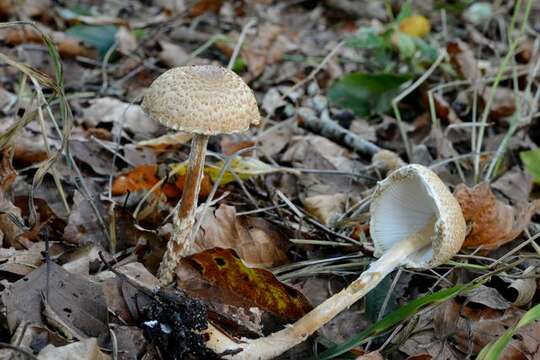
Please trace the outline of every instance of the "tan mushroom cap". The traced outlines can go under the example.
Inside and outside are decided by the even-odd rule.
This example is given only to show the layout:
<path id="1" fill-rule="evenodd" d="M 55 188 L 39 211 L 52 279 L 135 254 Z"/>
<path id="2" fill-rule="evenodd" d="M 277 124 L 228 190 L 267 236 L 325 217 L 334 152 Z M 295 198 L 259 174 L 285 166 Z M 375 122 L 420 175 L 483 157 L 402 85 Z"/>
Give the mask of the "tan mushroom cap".
<path id="1" fill-rule="evenodd" d="M 184 66 L 171 69 L 156 78 L 145 94 L 142 105 L 143 110 L 153 119 L 170 128 L 182 131 L 207 135 L 213 135 L 239 132 L 247 130 L 250 126 L 259 124 L 260 116 L 256 100 L 252 91 L 246 83 L 235 73 L 222 67 L 211 65 L 202 65 L 200 66 Z"/>
<path id="2" fill-rule="evenodd" d="M 446 262 L 460 250 L 466 235 L 466 225 L 461 208 L 456 199 L 442 181 L 434 172 L 423 166 L 414 164 L 404 166 L 391 173 L 387 178 L 379 182 L 373 196 L 370 208 L 371 215 L 370 226 L 370 231 L 375 247 L 375 256 L 380 256 L 391 247 L 408 236 L 418 231 L 435 219 L 434 230 L 431 236 L 432 245 L 422 249 L 419 253 L 409 257 L 403 264 L 412 267 L 421 268 L 437 266 Z"/>

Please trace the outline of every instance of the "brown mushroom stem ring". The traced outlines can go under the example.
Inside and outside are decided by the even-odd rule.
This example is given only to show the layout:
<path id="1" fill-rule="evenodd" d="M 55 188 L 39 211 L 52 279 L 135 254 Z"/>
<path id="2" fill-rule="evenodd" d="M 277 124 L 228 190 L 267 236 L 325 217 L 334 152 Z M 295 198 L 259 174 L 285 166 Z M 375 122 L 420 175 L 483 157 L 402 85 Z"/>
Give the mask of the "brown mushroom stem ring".
<path id="1" fill-rule="evenodd" d="M 167 248 L 159 269 L 159 278 L 163 284 L 170 284 L 174 279 L 174 273 L 177 265 L 182 257 L 190 253 L 193 240 L 192 231 L 195 219 L 195 215 L 200 188 L 202 179 L 204 175 L 204 165 L 207 145 L 209 136 L 200 134 L 194 134 L 192 139 L 190 155 L 182 195 L 180 208 L 178 212 L 174 217 L 174 230 L 171 239 L 167 244 Z"/>

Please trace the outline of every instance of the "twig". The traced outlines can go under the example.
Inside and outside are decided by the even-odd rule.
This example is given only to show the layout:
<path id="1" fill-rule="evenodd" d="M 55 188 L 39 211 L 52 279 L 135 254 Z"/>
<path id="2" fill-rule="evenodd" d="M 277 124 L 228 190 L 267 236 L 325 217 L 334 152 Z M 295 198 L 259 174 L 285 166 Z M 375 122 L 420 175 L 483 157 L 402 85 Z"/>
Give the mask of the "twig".
<path id="1" fill-rule="evenodd" d="M 256 24 L 256 20 L 257 19 L 253 18 L 248 21 L 248 22 L 243 28 L 234 49 L 229 61 L 227 68 L 227 69 L 232 70 L 246 36 L 248 31 L 252 26 Z"/>
<path id="2" fill-rule="evenodd" d="M 347 146 L 359 153 L 370 156 L 370 157 L 381 150 L 380 147 L 364 139 L 358 135 L 342 127 L 336 122 L 331 119 L 327 110 L 324 110 L 320 118 L 318 118 L 312 110 L 307 108 L 298 108 L 298 114 L 301 119 L 299 121 L 300 125 L 309 130 L 320 135 Z"/>

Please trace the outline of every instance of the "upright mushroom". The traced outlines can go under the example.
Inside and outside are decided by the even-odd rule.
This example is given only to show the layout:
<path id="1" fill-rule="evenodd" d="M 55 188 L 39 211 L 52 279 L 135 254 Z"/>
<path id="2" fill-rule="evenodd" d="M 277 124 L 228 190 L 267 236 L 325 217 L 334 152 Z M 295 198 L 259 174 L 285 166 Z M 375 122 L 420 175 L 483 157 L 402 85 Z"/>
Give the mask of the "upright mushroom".
<path id="1" fill-rule="evenodd" d="M 466 233 L 465 221 L 459 204 L 438 176 L 430 170 L 420 165 L 408 165 L 398 169 L 378 184 L 373 196 L 370 209 L 371 214 L 370 231 L 375 247 L 375 255 L 380 258 L 369 266 L 359 277 L 346 288 L 325 301 L 295 323 L 266 337 L 257 339 L 242 339 L 237 343 L 213 328 L 209 330 L 210 339 L 207 345 L 218 353 L 229 353 L 224 358 L 231 359 L 271 359 L 300 343 L 342 311 L 346 309 L 370 291 L 388 274 L 400 265 L 417 268 L 429 268 L 445 263 L 458 252 L 464 240 Z"/>
<path id="2" fill-rule="evenodd" d="M 207 144 L 209 136 L 220 134 L 226 134 L 245 131 L 253 124 L 259 124 L 260 116 L 256 100 L 252 91 L 237 74 L 220 66 L 205 65 L 203 66 L 187 66 L 170 69 L 158 77 L 145 93 L 142 107 L 152 119 L 170 128 L 193 134 L 189 159 L 179 212 L 175 216 L 172 238 L 169 242 L 159 270 L 159 277 L 164 285 L 173 281 L 175 268 L 180 258 L 189 253 L 191 244 L 191 233 L 195 219 L 195 213 L 203 172 Z"/>

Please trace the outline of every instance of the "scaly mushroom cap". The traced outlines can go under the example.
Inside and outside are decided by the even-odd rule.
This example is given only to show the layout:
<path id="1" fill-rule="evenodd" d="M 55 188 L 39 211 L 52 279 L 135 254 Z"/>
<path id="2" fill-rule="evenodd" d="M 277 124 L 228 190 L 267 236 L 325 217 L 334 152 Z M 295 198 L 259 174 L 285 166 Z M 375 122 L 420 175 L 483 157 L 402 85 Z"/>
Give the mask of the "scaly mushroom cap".
<path id="1" fill-rule="evenodd" d="M 426 167 L 419 165 L 406 165 L 393 172 L 384 180 L 379 182 L 373 196 L 370 208 L 371 215 L 370 226 L 370 231 L 375 247 L 375 256 L 380 256 L 394 245 L 423 228 L 435 219 L 431 238 L 431 245 L 421 249 L 418 253 L 408 257 L 402 264 L 410 267 L 421 268 L 432 267 L 445 263 L 460 250 L 466 235 L 466 226 L 460 205 L 439 177 Z"/>
<path id="2" fill-rule="evenodd" d="M 210 65 L 184 66 L 171 69 L 156 78 L 145 94 L 142 105 L 143 110 L 153 119 L 170 128 L 182 131 L 207 135 L 241 132 L 247 130 L 251 124 L 256 125 L 260 122 L 260 116 L 255 97 L 248 85 L 235 73 L 222 67 Z"/>

